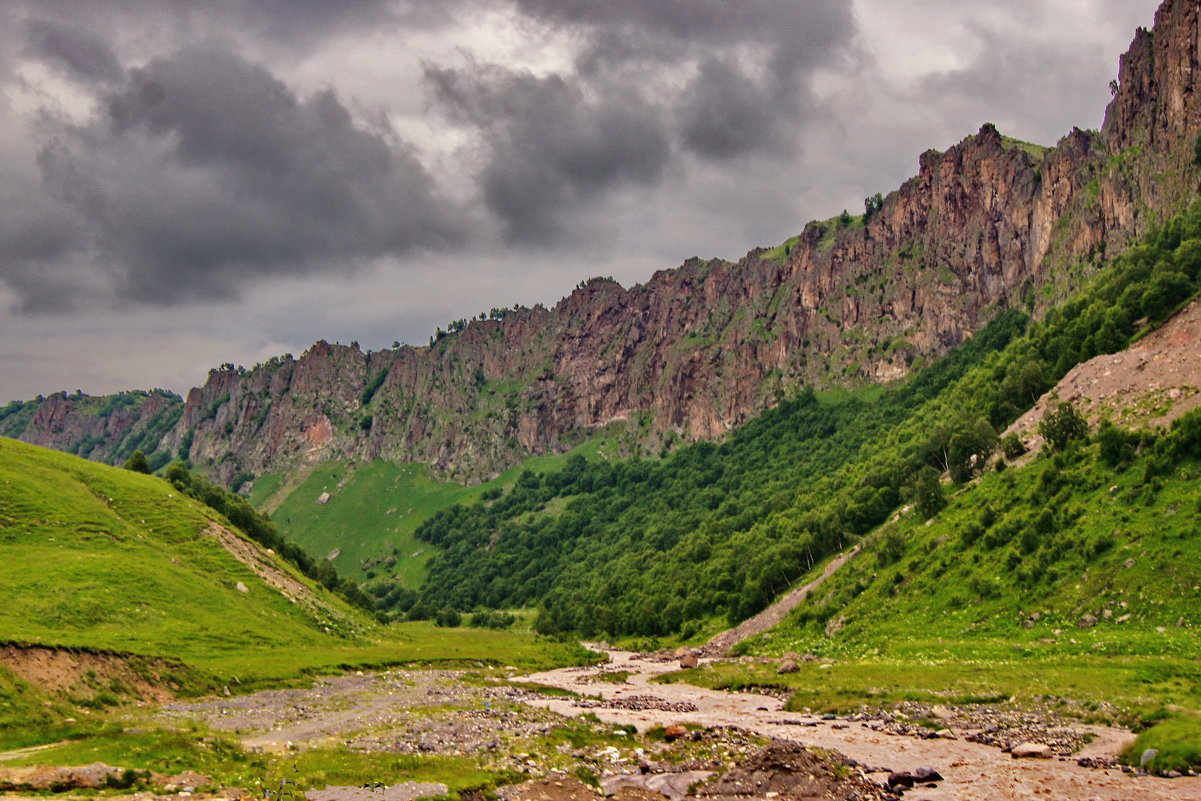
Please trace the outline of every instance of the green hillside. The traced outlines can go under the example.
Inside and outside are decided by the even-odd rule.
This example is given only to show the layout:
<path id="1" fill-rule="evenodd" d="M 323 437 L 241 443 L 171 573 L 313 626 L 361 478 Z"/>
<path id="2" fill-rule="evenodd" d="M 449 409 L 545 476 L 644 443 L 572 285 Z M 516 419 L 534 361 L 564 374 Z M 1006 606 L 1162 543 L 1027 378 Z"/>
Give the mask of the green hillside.
<path id="1" fill-rule="evenodd" d="M 472 503 L 512 487 L 524 471 L 549 475 L 562 471 L 574 455 L 601 460 L 616 450 L 616 444 L 602 435 L 581 444 L 568 453 L 532 457 L 484 484 L 470 486 L 434 479 L 425 465 L 378 461 L 360 465 L 346 462 L 326 462 L 311 470 L 296 487 L 286 486 L 282 474 L 258 477 L 250 495 L 251 502 L 260 509 L 269 509 L 275 526 L 319 559 L 336 553 L 333 562 L 340 574 L 362 581 L 382 580 L 412 589 L 420 586 L 426 578 L 426 563 L 439 549 L 414 538 L 414 531 L 435 513 L 460 503 Z M 326 504 L 317 503 L 322 494 L 330 493 Z"/>
<path id="2" fill-rule="evenodd" d="M 1111 260 L 1083 291 L 1027 329 L 1022 314 L 1000 312 L 989 327 L 952 354 L 897 387 L 862 397 L 824 399 L 806 392 L 738 429 L 726 443 L 690 445 L 661 462 L 596 463 L 578 459 L 561 474 L 522 481 L 500 498 L 444 510 L 416 530 L 416 537 L 443 550 L 429 562 L 429 579 L 418 596 L 400 599 L 420 608 L 540 605 L 542 630 L 590 635 L 694 635 L 754 614 L 821 561 L 882 524 L 904 503 L 941 504 L 937 476 L 947 473 L 959 487 L 972 480 L 999 444 L 997 435 L 1074 366 L 1099 354 L 1116 352 L 1166 320 L 1196 293 L 1201 275 L 1201 207 L 1192 208 Z M 1049 571 L 1060 554 L 1047 557 L 1046 581 L 1066 581 L 1067 571 Z"/>
<path id="3" fill-rule="evenodd" d="M 1080 717 L 1148 729 L 1127 755 L 1135 764 L 1146 747 L 1160 749 L 1159 769 L 1183 769 L 1201 762 L 1201 502 L 1196 489 L 1201 474 L 1201 411 L 1192 411 L 1166 433 L 1127 434 L 1109 425 L 1023 467 L 990 472 L 955 492 L 933 518 L 909 509 L 865 539 L 863 551 L 835 573 L 778 627 L 738 647 L 743 654 L 813 653 L 836 664 L 802 663 L 796 673 L 781 677 L 771 668 L 749 668 L 736 662 L 688 679 L 716 687 L 766 683 L 793 689 L 792 709 L 846 710 L 916 701 L 931 704 L 1012 701 L 1024 706 L 1047 705 Z"/>
<path id="4" fill-rule="evenodd" d="M 20 602 L 0 605 L 0 642 L 105 650 L 155 657 L 168 656 L 218 678 L 286 678 L 339 666 L 483 658 L 533 666 L 560 664 L 580 657 L 575 648 L 538 642 L 527 633 L 437 629 L 427 624 L 384 627 L 305 576 L 281 558 L 244 537 L 214 510 L 186 497 L 162 479 L 85 460 L 0 437 L 0 586 Z M 242 563 L 212 532 L 217 531 L 243 555 L 251 554 L 258 571 Z M 286 581 L 288 597 L 273 585 Z M 273 583 L 259 576 L 266 571 Z"/>
<path id="5" fill-rule="evenodd" d="M 0 438 L 0 584 L 21 603 L 0 606 L 0 639 L 56 645 L 109 649 L 149 654 L 173 654 L 186 659 L 263 646 L 305 647 L 364 635 L 368 623 L 343 603 L 308 584 L 280 559 L 271 560 L 276 569 L 307 588 L 308 599 L 294 604 L 236 558 L 207 530 L 217 522 L 214 512 L 185 497 L 161 479 L 92 462 Z"/>
<path id="6" fill-rule="evenodd" d="M 283 559 L 249 540 L 211 508 L 187 497 L 164 480 L 0 437 L 0 583 L 11 602 L 0 604 L 0 749 L 68 739 L 113 737 L 110 715 L 130 726 L 124 704 L 141 698 L 147 682 L 159 691 L 187 695 L 227 686 L 249 689 L 340 669 L 414 663 L 470 662 L 545 668 L 590 659 L 578 646 L 540 641 L 529 632 L 438 628 L 426 622 L 384 627 L 305 576 Z M 20 667 L 20 650 L 41 645 L 53 653 L 94 655 L 93 667 L 69 667 L 61 688 L 49 687 Z M 136 721 L 156 743 L 180 739 L 147 721 Z M 204 757 L 203 744 L 189 747 L 186 765 Z"/>

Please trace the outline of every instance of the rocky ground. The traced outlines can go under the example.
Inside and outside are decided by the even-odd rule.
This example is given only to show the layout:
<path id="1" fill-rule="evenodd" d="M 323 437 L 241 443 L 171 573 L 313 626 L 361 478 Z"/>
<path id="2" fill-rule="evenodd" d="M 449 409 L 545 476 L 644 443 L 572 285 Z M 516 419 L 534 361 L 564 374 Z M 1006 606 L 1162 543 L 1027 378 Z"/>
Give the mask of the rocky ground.
<path id="1" fill-rule="evenodd" d="M 675 724 L 642 736 L 598 719 L 592 710 L 647 711 L 683 719 L 698 709 L 693 703 L 665 700 L 652 693 L 604 699 L 568 695 L 561 699 L 584 719 L 574 720 L 543 707 L 549 696 L 510 683 L 498 676 L 461 671 L 393 671 L 322 679 L 307 689 L 258 692 L 253 695 L 167 705 L 161 714 L 170 721 L 197 720 L 209 726 L 238 735 L 249 748 L 269 750 L 291 750 L 341 743 L 352 750 L 480 756 L 488 769 L 531 776 L 529 780 L 498 789 L 499 798 L 567 801 L 611 796 L 628 801 L 741 797 L 875 799 L 894 797 L 880 781 L 867 778 L 868 768 L 829 751 L 811 751 L 791 742 L 771 740 L 732 725 L 686 726 Z M 446 792 L 444 786 L 409 783 L 377 788 L 346 787 L 309 790 L 310 801 L 398 801 Z M 612 681 L 597 682 L 590 673 L 584 683 L 615 685 Z"/>
<path id="2" fill-rule="evenodd" d="M 481 675 L 458 671 L 391 671 L 380 673 L 347 675 L 322 679 L 305 689 L 270 691 L 193 703 L 174 703 L 163 707 L 165 717 L 200 720 L 215 729 L 238 734 L 248 748 L 268 751 L 342 743 L 353 750 L 410 753 L 433 753 L 457 756 L 499 749 L 505 742 L 544 733 L 553 728 L 555 716 L 520 703 L 534 692 L 498 682 L 485 682 Z"/>
<path id="3" fill-rule="evenodd" d="M 610 664 L 548 672 L 529 679 L 560 694 L 543 693 L 498 671 L 392 671 L 324 678 L 307 687 L 168 704 L 159 713 L 165 726 L 196 722 L 237 736 L 249 750 L 284 752 L 335 746 L 361 752 L 426 754 L 470 758 L 491 772 L 512 778 L 495 792 L 504 801 L 593 801 L 605 795 L 623 801 L 770 799 L 939 799 L 1004 801 L 1034 798 L 1171 801 L 1201 797 L 1201 777 L 1136 777 L 1115 768 L 1110 760 L 1128 736 L 1118 730 L 1082 726 L 1045 710 L 1018 711 L 998 704 L 963 707 L 904 704 L 892 710 L 841 717 L 783 711 L 782 697 L 713 691 L 681 684 L 651 684 L 652 677 L 678 668 L 678 658 L 610 651 Z M 106 789 L 127 778 L 121 768 L 94 764 L 85 768 L 29 768 L 0 770 L 0 787 L 42 793 L 55 788 Z M 386 781 L 375 787 L 306 787 L 310 801 L 401 801 L 447 794 L 445 784 Z M 217 787 L 204 775 L 153 776 L 154 791 L 135 794 L 140 801 L 250 798 L 246 789 Z"/>
<path id="4" fill-rule="evenodd" d="M 735 725 L 754 734 L 838 753 L 879 786 L 889 786 L 918 799 L 968 801 L 1014 801 L 1040 797 L 1125 801 L 1134 798 L 1163 801 L 1201 798 L 1201 777 L 1167 778 L 1130 775 L 1112 766 L 1112 757 L 1130 740 L 1130 733 L 1111 728 L 1083 725 L 1035 710 L 1029 713 L 990 705 L 964 708 L 909 705 L 887 713 L 842 717 L 784 712 L 782 698 L 759 694 L 714 691 L 682 684 L 651 684 L 652 677 L 678 668 L 678 659 L 610 651 L 610 664 L 591 668 L 566 669 L 535 675 L 530 680 L 561 688 L 579 687 L 594 671 L 626 671 L 630 676 L 625 684 L 585 684 L 607 701 L 653 696 L 664 706 L 682 702 L 697 707 L 694 713 L 663 712 L 645 703 L 633 710 L 616 703 L 591 708 L 600 719 L 616 724 L 635 724 L 640 730 L 685 721 L 708 727 Z M 544 698 L 530 701 L 565 714 L 582 713 L 569 699 Z M 927 770 L 945 777 L 941 782 L 922 782 Z M 916 789 L 906 790 L 907 775 Z"/>

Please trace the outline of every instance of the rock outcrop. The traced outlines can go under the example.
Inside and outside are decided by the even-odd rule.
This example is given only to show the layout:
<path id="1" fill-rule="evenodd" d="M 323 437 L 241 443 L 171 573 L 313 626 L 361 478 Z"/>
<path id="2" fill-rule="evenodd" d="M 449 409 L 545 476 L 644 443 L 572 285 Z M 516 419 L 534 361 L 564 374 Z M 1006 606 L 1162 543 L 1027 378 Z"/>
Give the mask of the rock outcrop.
<path id="1" fill-rule="evenodd" d="M 1189 201 L 1201 177 L 1193 155 L 1200 124 L 1197 0 L 1165 0 L 1153 31 L 1140 30 L 1124 57 L 1101 132 L 1072 131 L 1051 149 L 1005 138 L 990 124 L 947 151 L 922 153 L 919 172 L 866 216 L 815 222 L 779 248 L 752 251 L 739 262 L 693 259 L 628 289 L 608 279 L 590 279 L 552 308 L 517 309 L 470 323 L 430 345 L 372 352 L 319 342 L 298 358 L 282 357 L 248 371 L 226 366 L 188 394 L 178 423 L 155 446 L 171 454 L 182 450 L 203 469 L 220 478 L 290 469 L 309 461 L 345 458 L 428 462 L 452 476 L 471 479 L 492 475 L 527 454 L 561 451 L 606 426 L 619 425 L 630 448 L 655 449 L 672 442 L 719 438 L 796 387 L 894 380 L 961 343 L 1003 307 L 1039 308 L 1063 296 L 1125 243 Z M 8 433 L 22 419 L 21 439 L 73 450 L 54 430 L 84 431 L 63 421 L 65 396 L 0 421 L 0 433 Z M 92 450 L 97 459 L 122 449 Z"/>

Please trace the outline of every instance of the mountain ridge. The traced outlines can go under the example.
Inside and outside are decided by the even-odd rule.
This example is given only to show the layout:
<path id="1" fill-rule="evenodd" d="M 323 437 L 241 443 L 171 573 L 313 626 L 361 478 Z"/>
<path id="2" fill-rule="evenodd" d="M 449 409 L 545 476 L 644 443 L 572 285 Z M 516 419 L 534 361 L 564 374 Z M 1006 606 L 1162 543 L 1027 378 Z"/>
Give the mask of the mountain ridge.
<path id="1" fill-rule="evenodd" d="M 371 352 L 319 341 L 299 358 L 281 357 L 248 371 L 223 365 L 178 406 L 179 418 L 149 447 L 172 403 L 151 399 L 100 429 L 63 393 L 0 414 L 0 434 L 113 462 L 129 451 L 130 436 L 142 430 L 143 450 L 185 457 L 222 482 L 332 459 L 420 461 L 455 479 L 481 480 L 533 453 L 562 452 L 611 423 L 622 427 L 631 452 L 652 452 L 675 441 L 716 440 L 796 389 L 896 380 L 961 343 L 1005 307 L 1045 308 L 1105 262 L 1105 249 L 1121 246 L 1181 206 L 1198 179 L 1193 147 L 1201 122 L 1198 104 L 1198 10 L 1195 3 L 1167 0 L 1157 13 L 1155 31 L 1140 30 L 1124 56 L 1101 132 L 1071 131 L 1053 149 L 1027 145 L 1003 136 L 990 123 L 945 152 L 927 151 L 919 158 L 919 173 L 887 196 L 869 200 L 864 215 L 814 222 L 779 248 L 751 250 L 740 262 L 692 259 L 628 289 L 606 278 L 586 281 L 555 306 L 496 310 L 480 319 L 458 321 L 429 345 Z"/>

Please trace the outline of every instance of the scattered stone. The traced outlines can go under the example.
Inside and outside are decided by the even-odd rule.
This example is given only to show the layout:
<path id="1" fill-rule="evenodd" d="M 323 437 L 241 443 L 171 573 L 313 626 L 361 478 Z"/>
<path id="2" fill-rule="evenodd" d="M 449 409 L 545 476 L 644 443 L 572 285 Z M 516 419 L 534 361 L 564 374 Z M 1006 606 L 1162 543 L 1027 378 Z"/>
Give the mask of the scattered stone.
<path id="1" fill-rule="evenodd" d="M 310 801 L 413 801 L 419 798 L 447 795 L 448 789 L 444 783 L 422 783 L 409 781 L 380 789 L 358 786 L 332 786 L 319 790 L 308 790 L 304 796 Z"/>
<path id="2" fill-rule="evenodd" d="M 596 801 L 596 791 L 574 777 L 565 777 L 552 780 L 532 780 L 521 784 L 505 786 L 497 789 L 497 797 L 502 801 Z"/>
<path id="3" fill-rule="evenodd" d="M 698 799 L 765 799 L 856 798 L 862 801 L 887 798 L 885 789 L 850 770 L 851 765 L 838 759 L 817 755 L 797 743 L 775 741 L 737 763 L 734 768 L 714 777 L 693 791 Z"/>
<path id="4" fill-rule="evenodd" d="M 656 696 L 642 695 L 626 696 L 628 697 L 602 700 L 586 699 L 579 699 L 572 702 L 573 706 L 581 708 L 602 708 L 636 710 L 653 710 L 673 712 L 697 712 L 697 706 L 689 702 L 669 702 Z"/>
<path id="5" fill-rule="evenodd" d="M 57 792 L 80 789 L 95 789 L 103 787 L 110 779 L 117 780 L 125 773 L 124 769 L 99 762 L 84 766 L 69 766 L 65 767 L 37 766 L 18 768 L 0 769 L 0 791 L 52 791 Z"/>

